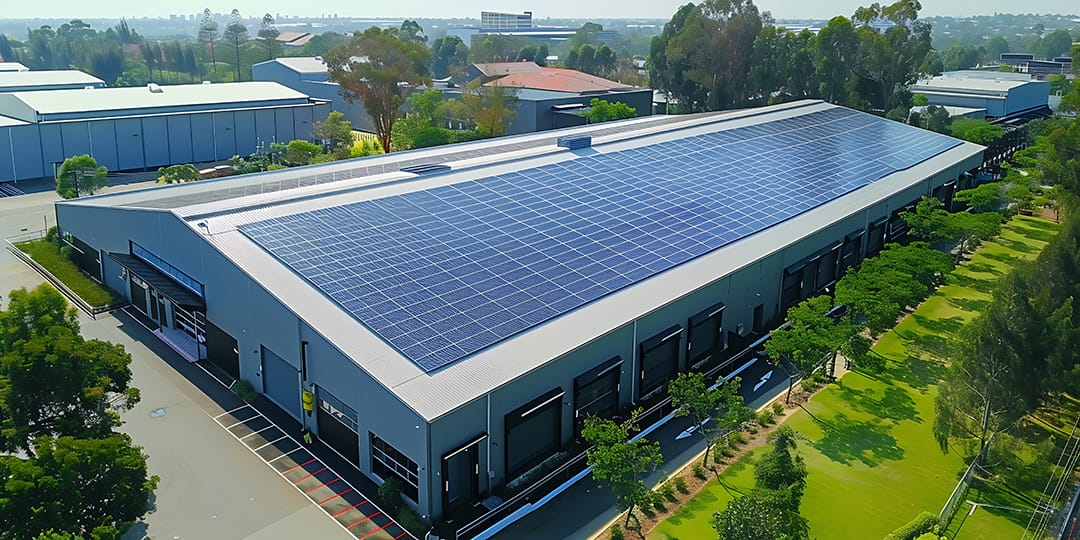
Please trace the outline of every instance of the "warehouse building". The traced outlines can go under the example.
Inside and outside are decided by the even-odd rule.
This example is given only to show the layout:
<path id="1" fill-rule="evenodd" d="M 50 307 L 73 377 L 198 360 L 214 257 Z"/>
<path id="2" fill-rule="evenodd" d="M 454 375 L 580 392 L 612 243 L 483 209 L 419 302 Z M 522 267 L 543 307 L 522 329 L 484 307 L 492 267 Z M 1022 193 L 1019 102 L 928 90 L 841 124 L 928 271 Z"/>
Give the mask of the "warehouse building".
<path id="1" fill-rule="evenodd" d="M 51 177 L 66 158 L 76 155 L 89 154 L 111 171 L 146 170 L 176 164 L 210 162 L 228 159 L 235 155 L 247 155 L 274 142 L 286 142 L 297 138 L 309 140 L 314 121 L 327 115 L 328 104 L 275 83 L 247 82 L 241 83 L 162 86 L 151 84 L 146 87 L 0 92 L 0 181 L 18 180 Z"/>
<path id="2" fill-rule="evenodd" d="M 0 61 L 0 72 L 16 72 L 29 71 L 28 67 L 18 62 L 8 62 Z"/>
<path id="3" fill-rule="evenodd" d="M 335 82 L 329 80 L 328 69 L 321 57 L 282 57 L 252 65 L 253 80 L 276 82 L 312 97 L 331 102 L 331 109 L 342 113 L 347 121 L 351 122 L 354 130 L 374 132 L 374 123 L 364 109 L 362 101 L 357 100 L 352 103 L 346 101 L 340 92 L 340 86 Z M 316 122 L 325 119 L 325 113 L 322 118 L 317 118 Z"/>
<path id="4" fill-rule="evenodd" d="M 662 396 L 667 380 L 680 371 L 711 366 L 731 374 L 730 352 L 761 335 L 795 302 L 827 289 L 847 269 L 906 231 L 898 214 L 926 195 L 948 200 L 958 181 L 981 164 L 981 146 L 817 101 L 804 101 L 752 110 L 689 116 L 663 116 L 365 158 L 351 161 L 60 202 L 55 209 L 63 236 L 83 253 L 80 266 L 126 296 L 175 348 L 244 379 L 376 481 L 400 478 L 407 498 L 426 516 L 452 515 L 549 460 L 578 436 L 585 416 L 614 416 Z M 314 392 L 315 411 L 305 414 L 300 396 Z"/>
<path id="5" fill-rule="evenodd" d="M 952 71 L 942 75 L 922 80 L 911 86 L 911 93 L 925 95 L 930 105 L 985 109 L 987 118 L 1006 118 L 1044 112 L 1049 114 L 1049 83 L 1045 81 L 1033 80 L 1028 76 L 1005 73 L 996 73 L 981 71 Z"/>
<path id="6" fill-rule="evenodd" d="M 99 88 L 106 87 L 105 82 L 94 76 L 78 70 L 49 70 L 47 71 L 0 71 L 0 93 L 52 90 Z"/>

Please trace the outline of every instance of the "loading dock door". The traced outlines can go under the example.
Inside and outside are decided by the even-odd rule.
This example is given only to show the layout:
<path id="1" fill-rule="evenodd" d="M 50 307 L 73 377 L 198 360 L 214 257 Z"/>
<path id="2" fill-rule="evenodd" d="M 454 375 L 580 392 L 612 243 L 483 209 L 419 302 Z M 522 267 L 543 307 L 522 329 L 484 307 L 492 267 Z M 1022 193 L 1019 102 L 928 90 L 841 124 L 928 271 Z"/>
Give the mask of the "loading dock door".
<path id="1" fill-rule="evenodd" d="M 317 419 L 319 438 L 329 445 L 354 465 L 359 465 L 359 439 L 356 412 L 322 388 L 317 388 L 318 398 Z"/>
<path id="2" fill-rule="evenodd" d="M 299 418 L 301 408 L 300 401 L 299 371 L 282 358 L 264 346 L 262 350 L 262 376 L 264 380 L 264 390 L 267 397 L 273 401 L 286 412 L 295 418 Z"/>

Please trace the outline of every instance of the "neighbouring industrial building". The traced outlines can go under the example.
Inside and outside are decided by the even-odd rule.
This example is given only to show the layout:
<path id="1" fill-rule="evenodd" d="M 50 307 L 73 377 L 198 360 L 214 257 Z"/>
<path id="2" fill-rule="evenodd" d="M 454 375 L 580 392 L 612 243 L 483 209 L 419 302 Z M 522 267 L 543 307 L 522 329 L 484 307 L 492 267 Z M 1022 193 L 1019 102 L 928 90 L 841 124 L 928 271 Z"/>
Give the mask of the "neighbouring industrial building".
<path id="1" fill-rule="evenodd" d="M 250 154 L 275 142 L 287 142 L 296 138 L 310 139 L 313 123 L 328 114 L 329 104 L 275 83 L 247 82 L 239 83 L 82 89 L 0 92 L 0 181 L 33 179 L 53 176 L 61 163 L 70 156 L 88 154 L 111 171 L 147 170 L 175 164 L 212 162 Z M 40 72 L 31 71 L 12 75 L 32 75 Z"/>
<path id="2" fill-rule="evenodd" d="M 570 69 L 543 67 L 533 62 L 509 62 L 501 63 L 474 64 L 467 68 L 467 78 L 486 80 L 485 86 L 502 86 L 515 89 L 517 115 L 509 128 L 509 134 L 519 134 L 584 125 L 587 121 L 580 113 L 587 110 L 592 99 L 596 98 L 615 103 L 623 103 L 635 109 L 638 116 L 652 115 L 653 109 L 653 93 L 651 89 L 635 87 Z M 454 97 L 455 91 L 447 90 L 448 97 Z"/>
<path id="3" fill-rule="evenodd" d="M 18 62 L 0 62 L 0 72 L 12 72 L 29 71 L 28 67 Z"/>
<path id="4" fill-rule="evenodd" d="M 654 116 L 592 126 L 378 156 L 350 161 L 59 202 L 55 209 L 63 237 L 79 249 L 82 268 L 125 296 L 175 348 L 247 381 L 375 481 L 397 478 L 422 515 L 438 517 L 475 503 L 553 457 L 578 436 L 587 415 L 610 417 L 660 396 L 675 373 L 712 365 L 731 373 L 724 351 L 762 334 L 795 302 L 826 290 L 846 270 L 907 231 L 899 214 L 927 195 L 947 200 L 981 162 L 981 146 L 818 101 L 803 101 L 751 110 L 688 116 Z M 301 392 L 314 392 L 314 412 L 304 412 Z"/>
<path id="5" fill-rule="evenodd" d="M 361 101 L 349 102 L 342 97 L 339 84 L 329 80 L 328 69 L 321 57 L 283 57 L 252 65 L 252 71 L 254 80 L 276 82 L 312 97 L 331 102 L 332 110 L 341 112 L 352 125 L 354 130 L 374 132 L 374 123 L 365 110 Z M 329 111 L 316 121 L 322 120 Z"/>
<path id="6" fill-rule="evenodd" d="M 74 89 L 103 88 L 107 85 L 104 81 L 94 76 L 78 70 L 13 71 L 0 71 L 0 93 Z"/>
<path id="7" fill-rule="evenodd" d="M 1049 82 L 1036 80 L 1023 75 L 977 71 L 955 71 L 944 73 L 943 75 L 921 80 L 911 86 L 912 93 L 925 95 L 931 105 L 984 109 L 987 118 L 996 119 L 1035 114 L 1049 114 Z"/>

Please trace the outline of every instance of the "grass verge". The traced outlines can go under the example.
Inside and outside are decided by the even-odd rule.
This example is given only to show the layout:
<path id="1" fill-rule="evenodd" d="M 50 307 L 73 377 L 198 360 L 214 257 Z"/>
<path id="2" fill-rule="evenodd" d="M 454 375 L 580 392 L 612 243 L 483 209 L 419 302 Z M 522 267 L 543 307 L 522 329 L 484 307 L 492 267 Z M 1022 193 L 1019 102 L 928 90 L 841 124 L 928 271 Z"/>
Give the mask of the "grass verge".
<path id="1" fill-rule="evenodd" d="M 16 247 L 28 255 L 36 262 L 43 267 L 85 301 L 92 307 L 101 307 L 114 304 L 121 300 L 120 296 L 83 274 L 75 264 L 61 253 L 53 243 L 42 239 L 16 243 Z"/>
<path id="2" fill-rule="evenodd" d="M 1020 260 L 1035 258 L 1052 235 L 1056 225 L 1040 219 L 1019 216 L 1007 223 L 999 240 L 986 243 L 966 264 L 956 269 L 944 286 L 876 344 L 873 351 L 887 358 L 886 370 L 876 374 L 848 372 L 839 383 L 820 392 L 785 422 L 806 437 L 800 448 L 809 472 L 801 513 L 809 520 L 811 537 L 824 539 L 857 538 L 882 538 L 923 511 L 939 512 L 966 466 L 962 456 L 956 453 L 942 454 L 931 432 L 936 384 L 944 374 L 944 363 L 952 354 L 956 332 L 988 305 L 994 282 Z M 724 507 L 733 497 L 753 486 L 753 453 L 709 485 L 669 519 L 659 524 L 647 537 L 654 540 L 707 538 L 716 536 L 710 525 L 713 512 Z M 1006 529 L 989 522 L 983 538 L 1018 537 L 1009 519 Z M 1039 443 L 1024 437 L 1025 444 Z"/>

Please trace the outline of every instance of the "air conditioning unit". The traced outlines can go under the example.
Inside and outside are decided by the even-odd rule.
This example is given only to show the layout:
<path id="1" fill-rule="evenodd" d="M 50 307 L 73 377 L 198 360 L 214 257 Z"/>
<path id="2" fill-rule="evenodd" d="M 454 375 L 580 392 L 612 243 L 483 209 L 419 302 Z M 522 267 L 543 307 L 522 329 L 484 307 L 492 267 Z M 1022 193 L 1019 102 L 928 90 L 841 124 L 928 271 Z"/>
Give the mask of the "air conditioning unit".
<path id="1" fill-rule="evenodd" d="M 147 89 L 152 93 L 163 93 L 163 90 L 158 84 L 154 83 L 148 83 L 147 85 Z"/>

